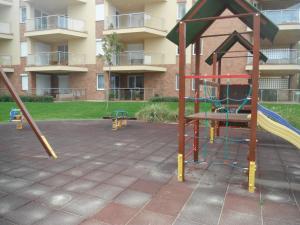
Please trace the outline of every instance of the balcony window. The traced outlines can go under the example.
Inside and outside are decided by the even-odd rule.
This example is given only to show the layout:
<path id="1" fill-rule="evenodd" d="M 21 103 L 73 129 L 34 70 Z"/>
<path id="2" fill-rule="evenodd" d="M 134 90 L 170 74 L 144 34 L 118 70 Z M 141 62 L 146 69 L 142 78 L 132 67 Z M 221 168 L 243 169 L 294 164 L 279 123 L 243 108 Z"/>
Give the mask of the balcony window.
<path id="1" fill-rule="evenodd" d="M 104 55 L 103 44 L 103 43 L 102 39 L 97 39 L 96 42 L 96 56 Z"/>
<path id="2" fill-rule="evenodd" d="M 21 48 L 21 57 L 27 57 L 28 55 L 28 47 L 27 42 L 21 42 L 21 46 L 20 44 Z"/>
<path id="3" fill-rule="evenodd" d="M 20 75 L 21 77 L 21 86 L 23 91 L 28 91 L 29 90 L 28 83 L 29 85 L 28 79 L 28 75 L 26 74 L 22 74 Z"/>
<path id="4" fill-rule="evenodd" d="M 20 10 L 20 23 L 25 23 L 27 18 L 27 11 L 26 7 L 21 7 Z"/>
<path id="5" fill-rule="evenodd" d="M 180 20 L 183 18 L 186 13 L 186 3 L 184 2 L 182 3 L 177 3 L 177 19 Z"/>
<path id="6" fill-rule="evenodd" d="M 104 82 L 104 75 L 102 74 L 98 74 L 97 77 L 97 90 L 104 90 L 105 87 Z"/>
<path id="7" fill-rule="evenodd" d="M 96 7 L 96 21 L 103 21 L 104 19 L 104 4 L 97 4 Z"/>

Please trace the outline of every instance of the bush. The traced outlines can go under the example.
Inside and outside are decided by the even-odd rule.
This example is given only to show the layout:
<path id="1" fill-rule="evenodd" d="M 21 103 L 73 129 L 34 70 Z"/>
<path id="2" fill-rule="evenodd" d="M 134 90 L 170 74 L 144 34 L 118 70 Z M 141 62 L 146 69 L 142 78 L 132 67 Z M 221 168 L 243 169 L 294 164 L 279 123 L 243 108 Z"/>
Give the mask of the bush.
<path id="1" fill-rule="evenodd" d="M 179 100 L 179 98 L 174 96 L 172 97 L 154 96 L 156 97 L 154 97 L 149 99 L 149 102 L 178 102 Z M 192 99 L 187 99 L 184 101 L 189 102 L 194 102 L 194 100 Z"/>
<path id="2" fill-rule="evenodd" d="M 20 96 L 21 100 L 24 102 L 53 102 L 53 97 L 51 96 Z M 14 102 L 14 99 L 9 95 L 1 95 L 0 98 L 0 102 Z"/>
<path id="3" fill-rule="evenodd" d="M 152 98 L 148 101 L 153 102 L 178 102 L 178 97 L 166 97 L 160 96 L 156 96 Z"/>
<path id="4" fill-rule="evenodd" d="M 140 111 L 136 113 L 136 117 L 140 120 L 143 120 L 149 122 L 173 122 L 177 120 L 177 112 L 175 112 L 171 110 L 166 106 L 161 104 L 150 104 L 152 105 L 148 105 L 140 110 Z"/>

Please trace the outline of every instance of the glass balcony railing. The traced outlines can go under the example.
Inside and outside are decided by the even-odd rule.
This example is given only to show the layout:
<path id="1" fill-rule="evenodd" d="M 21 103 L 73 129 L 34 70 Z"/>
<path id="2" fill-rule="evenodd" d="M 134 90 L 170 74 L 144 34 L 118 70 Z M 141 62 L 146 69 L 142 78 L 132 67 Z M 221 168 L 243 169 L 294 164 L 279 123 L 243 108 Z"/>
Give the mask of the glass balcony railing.
<path id="1" fill-rule="evenodd" d="M 11 66 L 12 64 L 12 57 L 7 55 L 0 55 L 0 65 L 5 66 Z"/>
<path id="2" fill-rule="evenodd" d="M 30 66 L 48 66 L 55 65 L 70 66 L 74 66 L 85 65 L 85 55 L 74 54 L 67 52 L 63 52 L 57 51 L 59 52 L 47 52 L 30 55 L 27 56 L 27 65 Z"/>
<path id="3" fill-rule="evenodd" d="M 263 14 L 266 16 L 277 25 L 292 24 L 300 24 L 300 9 L 283 9 L 281 10 L 267 10 L 263 11 Z"/>
<path id="4" fill-rule="evenodd" d="M 127 14 L 115 15 L 107 17 L 105 21 L 105 29 L 107 30 L 120 29 L 133 28 L 137 28 L 146 27 L 162 31 L 165 31 L 165 24 L 164 19 L 156 17 L 146 14 L 142 12 L 143 13 L 135 13 Z"/>
<path id="5" fill-rule="evenodd" d="M 85 22 L 81 20 L 71 18 L 66 16 L 60 15 L 53 15 L 49 16 L 37 17 L 32 19 L 28 19 L 26 22 L 26 30 L 27 32 L 34 31 L 39 31 L 55 29 L 64 29 L 73 31 L 84 32 L 86 31 L 85 24 Z"/>
<path id="6" fill-rule="evenodd" d="M 263 49 L 260 51 L 268 57 L 268 62 L 267 60 L 266 64 L 285 65 L 300 65 L 300 50 L 296 49 Z M 248 58 L 248 64 L 250 64 L 254 61 L 253 60 L 252 58 Z"/>
<path id="7" fill-rule="evenodd" d="M 5 22 L 0 22 L 0 34 L 11 34 L 10 24 Z"/>
<path id="8" fill-rule="evenodd" d="M 113 66 L 119 66 L 138 65 L 156 65 L 163 64 L 164 62 L 164 54 L 160 53 L 153 53 L 141 51 L 126 51 L 128 52 L 123 52 L 117 55 L 114 55 L 113 58 L 112 62 Z"/>

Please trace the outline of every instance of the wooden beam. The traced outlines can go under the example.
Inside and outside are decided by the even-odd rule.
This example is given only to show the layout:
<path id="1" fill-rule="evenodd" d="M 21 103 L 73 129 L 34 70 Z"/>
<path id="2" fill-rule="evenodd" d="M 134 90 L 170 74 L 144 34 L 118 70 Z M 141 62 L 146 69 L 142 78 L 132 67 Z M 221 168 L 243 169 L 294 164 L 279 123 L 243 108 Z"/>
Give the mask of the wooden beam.
<path id="1" fill-rule="evenodd" d="M 194 162 L 196 162 L 198 161 L 199 149 L 199 137 L 198 139 L 199 133 L 199 128 L 200 124 L 198 119 L 194 123 L 194 147 L 193 145 L 194 151 Z M 196 77 L 200 75 L 200 68 L 201 54 L 200 56 L 201 48 L 201 42 L 200 38 L 197 42 L 196 40 L 195 48 L 196 54 L 195 73 Z M 199 83 L 199 78 L 196 78 L 195 81 L 195 99 L 199 99 L 200 94 Z M 198 100 L 195 100 L 194 107 L 194 112 L 195 114 L 199 112 L 199 109 L 200 105 Z"/>
<path id="2" fill-rule="evenodd" d="M 184 22 L 180 22 L 179 27 L 179 113 L 178 120 L 179 118 L 178 133 L 178 180 L 183 182 L 184 180 L 184 176 L 185 168 L 184 170 L 185 152 L 185 84 L 186 62 L 186 25 Z"/>
<path id="3" fill-rule="evenodd" d="M 45 137 L 42 133 L 33 119 L 27 110 L 24 104 L 15 90 L 13 86 L 6 75 L 6 74 L 1 66 L 0 69 L 0 73 L 3 81 L 5 85 L 8 89 L 11 95 L 20 109 L 26 119 L 42 145 L 47 153 L 47 154 L 55 159 L 57 158 L 57 157 L 56 153 L 55 153 Z"/>
<path id="4" fill-rule="evenodd" d="M 249 157 L 249 161 L 255 161 L 256 159 L 256 145 L 257 119 L 257 115 L 258 93 L 258 86 L 259 72 L 260 50 L 260 18 L 261 18 L 260 14 L 255 14 L 253 20 L 254 27 L 253 30 L 254 34 L 253 55 L 253 62 L 252 83 L 252 91 L 251 112 L 251 132 L 250 136 Z"/>

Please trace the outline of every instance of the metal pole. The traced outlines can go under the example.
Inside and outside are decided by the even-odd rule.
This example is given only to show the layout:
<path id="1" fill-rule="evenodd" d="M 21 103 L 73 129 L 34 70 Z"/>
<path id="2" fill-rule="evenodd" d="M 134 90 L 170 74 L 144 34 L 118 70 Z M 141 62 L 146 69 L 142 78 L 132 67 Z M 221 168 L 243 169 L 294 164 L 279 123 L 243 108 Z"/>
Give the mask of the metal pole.
<path id="1" fill-rule="evenodd" d="M 186 25 L 184 22 L 180 22 L 179 27 L 179 112 L 178 143 L 178 180 L 182 182 L 184 181 L 184 168 L 185 140 L 185 83 L 186 61 Z"/>
<path id="2" fill-rule="evenodd" d="M 195 120 L 194 123 L 194 147 L 193 145 L 194 151 L 194 162 L 196 162 L 198 161 L 199 143 L 199 120 Z M 195 75 L 198 76 L 200 75 L 200 61 L 201 63 L 200 49 L 201 39 L 199 39 L 199 40 L 195 42 L 196 59 L 195 66 Z M 200 95 L 199 90 L 200 92 L 199 85 L 199 78 L 197 78 L 194 80 L 195 84 L 195 97 L 194 110 L 194 114 L 199 113 L 199 105 L 200 107 L 199 100 L 198 100 Z"/>
<path id="3" fill-rule="evenodd" d="M 4 83 L 8 89 L 10 93 L 16 102 L 32 129 L 36 135 L 38 139 L 46 151 L 48 155 L 56 159 L 57 157 L 56 153 L 54 151 L 43 134 L 42 133 L 36 124 L 27 110 L 24 104 L 15 90 L 12 84 L 11 84 L 2 67 L 0 67 L 0 73 Z"/>

